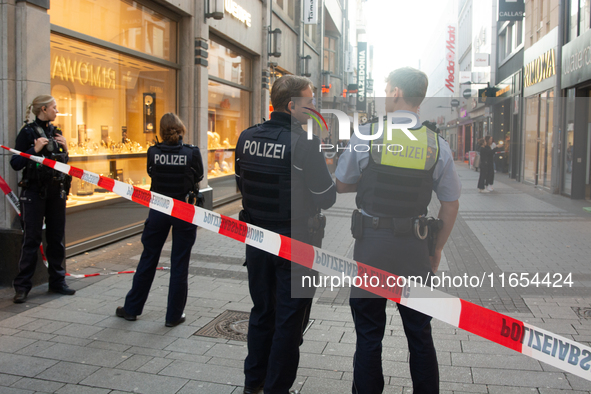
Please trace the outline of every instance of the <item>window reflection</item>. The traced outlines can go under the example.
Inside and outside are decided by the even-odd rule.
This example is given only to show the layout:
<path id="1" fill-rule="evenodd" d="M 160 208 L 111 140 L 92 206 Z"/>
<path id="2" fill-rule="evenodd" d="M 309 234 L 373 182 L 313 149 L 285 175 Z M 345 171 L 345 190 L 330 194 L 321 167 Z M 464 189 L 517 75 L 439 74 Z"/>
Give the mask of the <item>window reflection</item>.
<path id="1" fill-rule="evenodd" d="M 177 61 L 176 41 L 177 23 L 147 7 L 130 0 L 102 0 L 98 1 L 62 0 L 51 0 L 51 7 L 49 12 L 51 24 L 59 26 L 115 44 L 173 62 Z"/>

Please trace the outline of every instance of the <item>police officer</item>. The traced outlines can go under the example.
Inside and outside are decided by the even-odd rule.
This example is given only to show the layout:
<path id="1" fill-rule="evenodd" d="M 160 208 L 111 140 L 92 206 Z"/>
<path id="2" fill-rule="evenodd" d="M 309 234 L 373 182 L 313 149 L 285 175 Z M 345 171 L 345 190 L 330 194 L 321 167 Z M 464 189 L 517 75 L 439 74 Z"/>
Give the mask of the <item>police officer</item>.
<path id="1" fill-rule="evenodd" d="M 65 281 L 65 271 L 63 264 L 65 257 L 65 248 L 64 244 L 66 197 L 69 191 L 70 177 L 66 175 L 21 156 L 16 155 L 11 158 L 11 167 L 17 171 L 24 169 L 22 179 L 19 185 L 23 188 L 20 198 L 22 213 L 21 217 L 24 233 L 21 255 L 19 262 L 19 272 L 13 282 L 15 292 L 14 303 L 24 303 L 32 286 L 32 280 L 38 260 L 38 252 L 42 239 L 42 227 L 45 218 L 47 246 L 45 250 L 48 264 L 49 282 L 49 291 L 67 295 L 75 295 L 75 290 L 68 287 Z M 24 125 L 17 136 L 15 149 L 32 155 L 41 156 L 65 163 L 68 161 L 67 143 L 60 130 L 51 124 L 56 118 L 58 111 L 55 99 L 49 95 L 42 95 L 35 98 L 27 109 L 26 120 L 32 110 L 36 118 L 31 122 Z"/>
<path id="2" fill-rule="evenodd" d="M 310 140 L 302 128 L 314 103 L 311 81 L 303 77 L 288 75 L 278 79 L 272 86 L 271 100 L 274 110 L 270 120 L 250 128 L 241 133 L 236 149 L 235 171 L 237 183 L 243 197 L 241 219 L 253 224 L 307 243 L 317 242 L 323 233 L 322 217 L 317 213 L 322 209 L 327 209 L 333 205 L 336 199 L 336 189 L 319 148 L 320 140 L 315 136 Z M 248 354 L 244 364 L 245 378 L 244 394 L 258 393 L 262 388 L 266 394 L 287 394 L 295 379 L 299 360 L 299 348 L 312 301 L 313 289 L 297 289 L 303 275 L 313 275 L 311 271 L 294 263 L 247 245 L 246 254 L 250 294 L 254 305 L 251 311 L 248 332 Z"/>
<path id="3" fill-rule="evenodd" d="M 403 276 L 416 275 L 425 278 L 437 271 L 443 247 L 453 227 L 458 210 L 461 185 L 455 169 L 450 149 L 446 142 L 434 132 L 419 123 L 418 109 L 426 94 L 428 80 L 424 72 L 411 68 L 401 68 L 392 72 L 386 80 L 386 111 L 395 115 L 387 117 L 383 125 L 375 123 L 359 130 L 363 134 L 383 134 L 379 139 L 366 141 L 353 135 L 348 149 L 341 155 L 336 172 L 339 193 L 356 192 L 356 202 L 360 211 L 354 211 L 352 225 L 355 241 L 354 256 L 356 260 L 394 274 Z M 384 386 L 381 361 L 382 342 L 386 323 L 386 299 L 373 296 L 360 288 L 352 288 L 350 304 L 357 335 L 352 392 L 366 394 L 382 393 Z M 411 376 L 415 393 L 439 393 L 438 365 L 431 333 L 430 317 L 402 305 L 398 305 L 409 347 Z M 438 216 L 442 223 L 434 219 L 430 221 L 425 217 L 433 190 L 442 204 Z M 398 125 L 410 122 L 406 127 L 396 127 L 388 137 L 388 119 Z M 431 238 L 431 251 L 429 251 L 429 238 L 439 229 L 436 238 Z M 357 145 L 370 144 L 370 150 Z"/>
<path id="4" fill-rule="evenodd" d="M 186 304 L 188 289 L 188 270 L 192 246 L 195 242 L 197 226 L 155 210 L 150 210 L 141 239 L 144 249 L 134 275 L 132 287 L 126 297 L 124 306 L 116 308 L 116 316 L 124 318 L 129 321 L 134 321 L 141 315 L 153 281 L 162 249 L 172 226 L 172 239 L 171 264 L 167 310 L 165 321 L 165 327 L 173 327 L 185 321 L 184 308 Z M 166 113 L 160 120 L 160 134 L 163 142 L 148 149 L 147 170 L 152 179 L 151 191 L 194 204 L 198 191 L 198 183 L 203 177 L 203 167 L 202 158 L 198 147 L 182 144 L 182 136 L 186 133 L 186 128 L 178 116 L 172 113 Z"/>

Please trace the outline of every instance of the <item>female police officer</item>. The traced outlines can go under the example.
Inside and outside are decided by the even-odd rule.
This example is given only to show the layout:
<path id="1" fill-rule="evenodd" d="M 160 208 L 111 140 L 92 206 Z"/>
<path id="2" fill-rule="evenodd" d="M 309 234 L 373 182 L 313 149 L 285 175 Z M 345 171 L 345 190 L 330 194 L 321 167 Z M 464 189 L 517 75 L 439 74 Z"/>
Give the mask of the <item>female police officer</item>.
<path id="1" fill-rule="evenodd" d="M 64 266 L 65 250 L 64 241 L 66 196 L 69 189 L 69 176 L 63 174 L 21 156 L 14 155 L 11 159 L 11 165 L 16 172 L 24 168 L 22 180 L 19 184 L 23 189 L 20 197 L 24 235 L 19 266 L 19 272 L 13 282 L 15 290 L 14 303 L 24 303 L 32 286 L 32 281 L 38 258 L 38 250 L 42 240 L 42 226 L 45 217 L 47 246 L 45 251 L 48 263 L 49 283 L 49 291 L 72 296 L 76 291 L 66 286 Z M 58 112 L 55 99 L 49 95 L 42 95 L 35 98 L 27 108 L 26 119 L 32 111 L 36 118 L 33 122 L 25 124 L 17 136 L 15 149 L 33 155 L 42 156 L 65 163 L 68 159 L 67 143 L 60 130 L 50 123 L 56 119 Z"/>
<path id="2" fill-rule="evenodd" d="M 195 225 L 154 210 L 150 210 L 148 219 L 146 220 L 142 238 L 144 249 L 133 280 L 132 288 L 126 297 L 124 306 L 116 308 L 116 315 L 132 322 L 142 313 L 151 286 L 162 249 L 172 225 L 173 239 L 171 257 L 171 269 L 165 326 L 173 327 L 185 321 L 184 308 L 187 300 L 188 284 L 188 271 L 191 249 L 195 241 L 197 229 Z M 151 191 L 159 193 L 182 201 L 190 194 L 197 194 L 198 190 L 196 185 L 203 177 L 203 165 L 199 147 L 182 144 L 182 138 L 186 130 L 181 120 L 174 113 L 167 113 L 162 118 L 160 124 L 160 134 L 164 142 L 149 148 L 147 168 L 152 180 Z"/>

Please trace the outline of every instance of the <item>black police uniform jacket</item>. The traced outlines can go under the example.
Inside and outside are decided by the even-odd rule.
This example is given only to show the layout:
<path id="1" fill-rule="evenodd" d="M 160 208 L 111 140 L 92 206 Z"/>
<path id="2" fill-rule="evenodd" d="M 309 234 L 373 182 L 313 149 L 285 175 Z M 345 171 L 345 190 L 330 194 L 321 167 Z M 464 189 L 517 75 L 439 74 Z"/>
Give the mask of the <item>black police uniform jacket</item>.
<path id="1" fill-rule="evenodd" d="M 41 129 L 47 138 L 54 139 L 57 134 L 62 135 L 61 130 L 53 125 L 48 121 L 43 121 L 37 118 L 33 122 L 27 123 L 21 129 L 16 140 L 15 149 L 25 153 L 37 156 L 42 156 L 48 158 L 52 158 L 50 153 L 45 148 L 39 153 L 34 151 L 35 140 L 42 136 Z M 54 177 L 60 177 L 61 173 L 57 171 L 41 165 L 37 165 L 37 163 L 27 158 L 17 155 L 12 155 L 10 162 L 12 168 L 17 171 L 24 169 L 22 178 L 28 181 L 28 187 L 47 186 L 39 183 L 47 183 Z M 60 152 L 54 152 L 59 154 L 59 157 L 53 157 L 66 164 L 69 158 L 67 151 L 59 145 Z"/>
<path id="2" fill-rule="evenodd" d="M 235 162 L 236 181 L 243 197 L 243 207 L 253 224 L 265 227 L 276 227 L 305 226 L 309 217 L 313 216 L 320 209 L 329 209 L 336 200 L 336 190 L 320 149 L 320 140 L 316 135 L 310 141 L 299 123 L 289 114 L 275 111 L 271 115 L 271 119 L 263 123 L 252 127 L 241 133 L 236 147 Z"/>
<path id="3" fill-rule="evenodd" d="M 191 191 L 199 192 L 196 184 L 203 179 L 203 167 L 202 158 L 198 147 L 190 145 L 183 144 L 181 138 L 178 144 L 173 144 L 161 143 L 149 148 L 147 154 L 148 158 L 147 163 L 147 170 L 152 179 L 151 191 L 165 195 L 169 197 L 184 201 L 187 194 Z"/>

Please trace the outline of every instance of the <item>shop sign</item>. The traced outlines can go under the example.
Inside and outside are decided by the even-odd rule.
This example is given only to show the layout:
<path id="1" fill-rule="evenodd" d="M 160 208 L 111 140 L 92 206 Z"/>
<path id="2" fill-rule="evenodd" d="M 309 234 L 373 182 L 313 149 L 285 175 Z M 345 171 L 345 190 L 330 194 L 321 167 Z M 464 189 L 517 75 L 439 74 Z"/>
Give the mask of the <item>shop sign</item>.
<path id="1" fill-rule="evenodd" d="M 525 88 L 529 87 L 555 75 L 555 50 L 552 48 L 525 66 L 524 71 L 524 86 Z"/>
<path id="2" fill-rule="evenodd" d="M 487 99 L 497 97 L 496 92 L 497 94 L 498 90 L 496 87 L 487 87 L 489 88 L 479 89 L 478 92 L 478 102 L 481 103 L 487 103 Z"/>
<path id="3" fill-rule="evenodd" d="M 525 7 L 524 0 L 499 0 L 499 4 L 498 21 L 519 21 L 523 20 L 525 12 Z"/>
<path id="4" fill-rule="evenodd" d="M 556 48 L 558 44 L 558 27 L 556 27 L 544 36 L 528 49 L 524 51 L 523 60 L 524 68 L 523 66 L 521 80 L 524 91 L 523 96 L 527 97 L 555 87 L 556 79 Z M 561 59 L 565 58 L 562 55 Z"/>
<path id="5" fill-rule="evenodd" d="M 251 25 L 251 14 L 246 11 L 245 9 L 240 6 L 233 0 L 224 0 L 226 12 L 230 13 L 234 17 L 238 19 L 248 27 L 252 26 Z"/>
<path id="6" fill-rule="evenodd" d="M 511 88 L 511 86 L 512 85 L 508 84 L 504 87 L 500 88 L 499 87 L 495 94 L 496 97 L 507 96 L 510 94 Z M 505 94 L 508 93 L 510 93 L 509 94 Z"/>
<path id="7" fill-rule="evenodd" d="M 317 0 L 304 0 L 304 23 L 305 25 L 312 24 L 317 24 L 318 22 L 318 15 L 317 8 L 318 10 Z"/>
<path id="8" fill-rule="evenodd" d="M 486 53 L 477 53 L 476 55 L 475 53 L 474 63 L 474 67 L 486 67 L 490 65 L 490 54 Z"/>
<path id="9" fill-rule="evenodd" d="M 358 74 L 357 79 L 358 90 L 356 102 L 356 109 L 359 111 L 366 112 L 366 70 L 367 48 L 367 42 L 358 42 L 358 55 L 357 70 Z"/>
<path id="10" fill-rule="evenodd" d="M 455 84 L 455 34 L 456 30 L 455 26 L 448 25 L 448 36 L 446 42 L 446 49 L 447 71 L 447 77 L 445 80 L 445 86 L 454 94 Z"/>
<path id="11" fill-rule="evenodd" d="M 51 71 L 51 78 L 56 79 L 58 78 L 64 81 L 68 81 L 85 85 L 89 84 L 91 86 L 108 89 L 115 89 L 117 76 L 116 71 L 109 67 L 103 66 L 86 61 L 71 60 L 71 58 L 59 55 L 55 55 Z"/>
<path id="12" fill-rule="evenodd" d="M 591 79 L 591 30 L 588 31 L 562 47 L 562 77 L 561 82 L 563 89 Z"/>
<path id="13" fill-rule="evenodd" d="M 471 82 L 472 76 L 472 75 L 471 71 L 460 71 L 460 84 Z"/>

